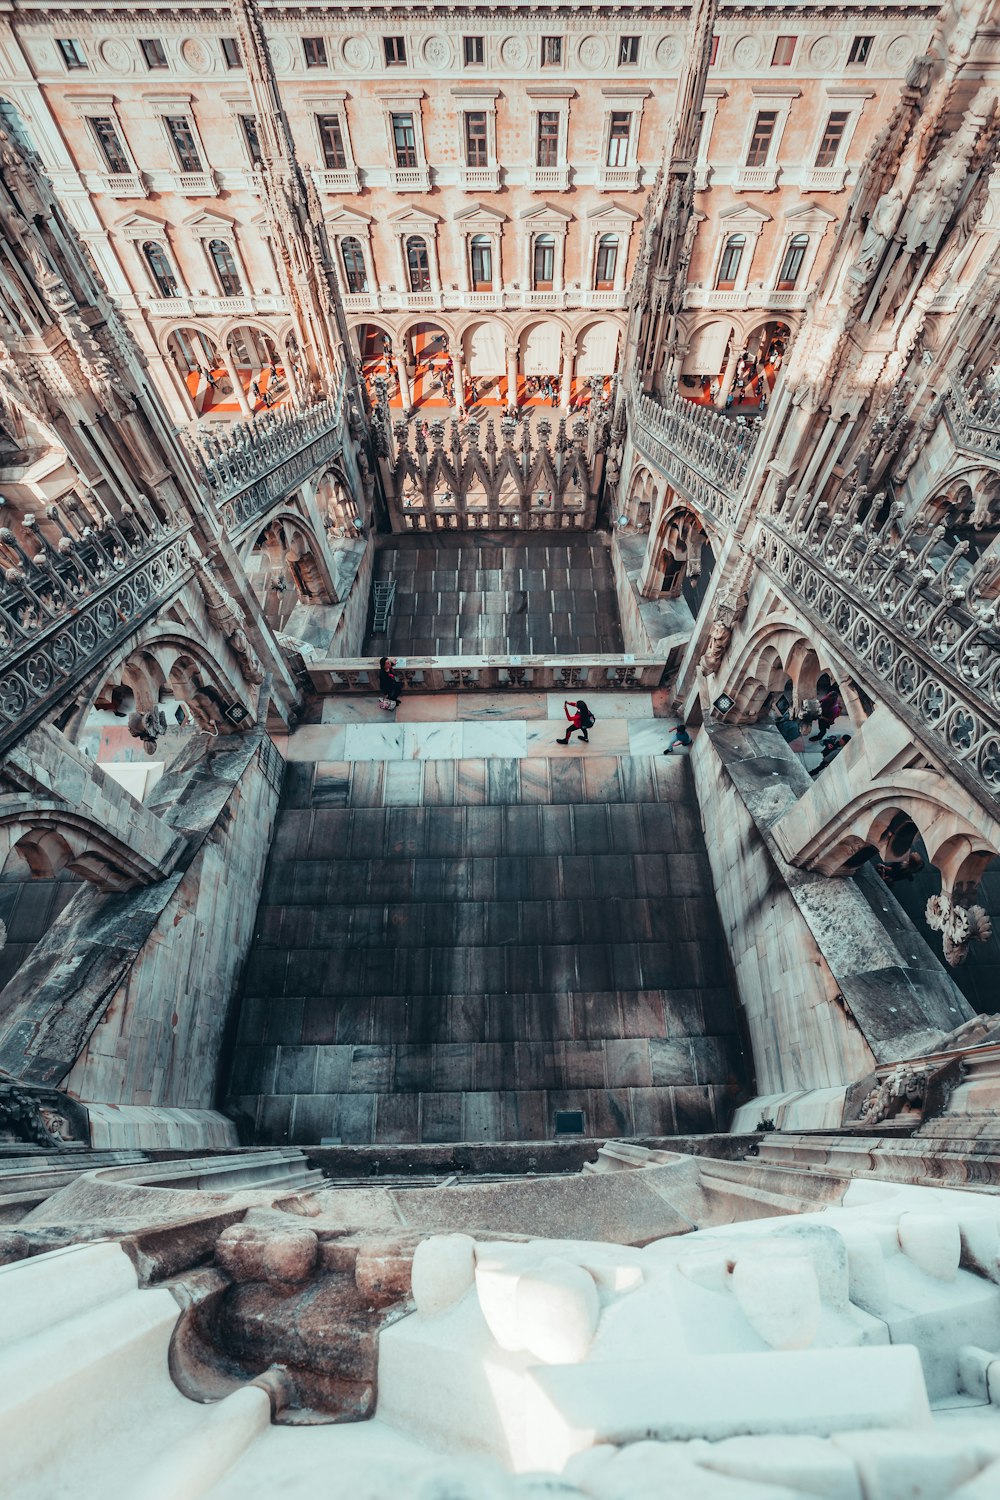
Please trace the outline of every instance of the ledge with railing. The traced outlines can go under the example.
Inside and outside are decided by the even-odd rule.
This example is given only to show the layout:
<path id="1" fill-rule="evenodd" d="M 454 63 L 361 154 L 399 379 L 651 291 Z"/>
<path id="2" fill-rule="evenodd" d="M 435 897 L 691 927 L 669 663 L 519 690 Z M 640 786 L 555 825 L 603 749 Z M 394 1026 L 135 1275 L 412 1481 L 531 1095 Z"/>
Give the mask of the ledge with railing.
<path id="1" fill-rule="evenodd" d="M 900 531 L 904 509 L 898 501 L 857 518 L 866 496 L 862 490 L 832 517 L 820 506 L 808 518 L 802 513 L 762 519 L 754 545 L 755 554 L 829 635 L 839 651 L 853 657 L 859 680 L 879 684 L 919 732 L 961 766 L 994 798 L 1000 794 L 1000 643 L 998 599 L 982 596 L 976 567 L 960 572 L 967 543 L 944 549 L 944 528 Z"/>
<path id="2" fill-rule="evenodd" d="M 342 401 L 327 399 L 301 410 L 283 406 L 253 421 L 233 424 L 220 433 L 199 431 L 195 437 L 206 478 L 230 536 L 236 535 L 319 467 L 335 458 L 343 449 Z"/>
<path id="3" fill-rule="evenodd" d="M 611 654 L 548 656 L 538 655 L 470 655 L 396 658 L 394 671 L 403 689 L 415 692 L 453 692 L 457 690 L 481 690 L 542 691 L 584 687 L 590 690 L 651 690 L 659 685 L 670 662 L 666 653 L 658 657 Z M 313 660 L 305 664 L 314 689 L 320 693 L 377 693 L 379 689 L 379 664 L 376 658 Z"/>
<path id="4" fill-rule="evenodd" d="M 25 732 L 172 596 L 189 575 L 188 528 L 138 526 L 133 516 L 73 535 L 53 506 L 46 515 L 62 535 L 54 544 L 33 521 L 27 530 L 40 549 L 31 555 L 8 529 L 0 530 L 0 550 L 18 557 L 19 566 L 7 566 L 0 596 L 0 749 Z"/>
<path id="5" fill-rule="evenodd" d="M 703 511 L 721 523 L 733 524 L 739 507 L 739 497 L 757 440 L 761 420 L 731 419 L 712 407 L 697 405 L 675 392 L 655 399 L 628 386 L 626 392 L 630 436 L 634 447 L 676 487 Z"/>
<path id="6" fill-rule="evenodd" d="M 976 377 L 959 371 L 956 375 L 944 407 L 947 423 L 957 446 L 1000 459 L 1000 390 L 990 390 Z"/>

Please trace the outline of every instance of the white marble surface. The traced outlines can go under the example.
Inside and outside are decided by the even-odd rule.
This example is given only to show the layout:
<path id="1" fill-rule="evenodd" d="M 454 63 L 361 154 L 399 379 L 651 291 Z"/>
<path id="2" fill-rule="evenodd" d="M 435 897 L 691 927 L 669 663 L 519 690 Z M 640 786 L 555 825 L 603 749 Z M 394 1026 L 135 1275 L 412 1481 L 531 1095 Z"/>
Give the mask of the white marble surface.
<path id="1" fill-rule="evenodd" d="M 628 721 L 628 741 L 630 753 L 634 755 L 646 755 L 661 754 L 673 737 L 675 724 L 665 720 L 633 720 Z"/>

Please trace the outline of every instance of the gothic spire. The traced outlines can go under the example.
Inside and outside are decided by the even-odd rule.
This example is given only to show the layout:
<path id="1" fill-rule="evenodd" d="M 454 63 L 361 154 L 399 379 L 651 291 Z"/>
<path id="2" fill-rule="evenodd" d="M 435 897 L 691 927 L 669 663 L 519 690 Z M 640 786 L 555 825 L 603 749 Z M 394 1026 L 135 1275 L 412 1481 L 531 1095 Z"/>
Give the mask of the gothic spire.
<path id="1" fill-rule="evenodd" d="M 253 104 L 262 157 L 258 173 L 283 292 L 288 300 L 298 346 L 298 377 L 309 399 L 335 395 L 342 379 L 355 384 L 354 362 L 348 356 L 348 334 L 321 208 L 313 183 L 298 161 L 256 0 L 232 0 L 232 11 Z"/>

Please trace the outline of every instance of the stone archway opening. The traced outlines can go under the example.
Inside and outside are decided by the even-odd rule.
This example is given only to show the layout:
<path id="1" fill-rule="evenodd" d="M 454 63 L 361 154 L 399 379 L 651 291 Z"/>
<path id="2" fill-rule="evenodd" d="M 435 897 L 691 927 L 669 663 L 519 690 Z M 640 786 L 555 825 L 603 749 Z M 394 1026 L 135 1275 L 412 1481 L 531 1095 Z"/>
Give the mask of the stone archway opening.
<path id="1" fill-rule="evenodd" d="M 409 384 L 410 406 L 414 409 L 451 409 L 455 406 L 454 364 L 450 346 L 450 335 L 441 325 L 428 321 L 421 321 L 412 326 L 405 335 L 406 372 Z"/>
<path id="2" fill-rule="evenodd" d="M 235 374 L 238 383 L 235 389 L 236 406 L 232 409 L 245 415 L 244 406 L 248 406 L 252 416 L 286 403 L 291 396 L 284 358 L 277 340 L 269 332 L 250 324 L 233 327 L 226 337 L 226 350 L 230 375 Z M 222 409 L 229 412 L 230 403 Z"/>
<path id="3" fill-rule="evenodd" d="M 314 540 L 305 526 L 297 524 L 292 517 L 280 517 L 273 520 L 259 532 L 246 559 L 247 574 L 264 611 L 265 616 L 274 629 L 283 631 L 298 604 L 331 604 L 334 600 Z"/>
<path id="4" fill-rule="evenodd" d="M 173 366 L 188 398 L 195 418 L 207 415 L 233 397 L 233 387 L 221 348 L 215 340 L 199 329 L 182 327 L 171 331 L 166 342 L 166 354 Z"/>

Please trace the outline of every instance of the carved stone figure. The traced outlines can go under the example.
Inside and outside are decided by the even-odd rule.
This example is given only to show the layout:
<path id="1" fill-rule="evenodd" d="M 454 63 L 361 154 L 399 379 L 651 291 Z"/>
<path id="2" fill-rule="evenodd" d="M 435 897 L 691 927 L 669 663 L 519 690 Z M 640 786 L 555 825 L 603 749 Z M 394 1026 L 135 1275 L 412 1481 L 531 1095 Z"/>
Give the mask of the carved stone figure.
<path id="1" fill-rule="evenodd" d="M 848 270 L 848 281 L 853 285 L 855 298 L 860 296 L 882 256 L 899 221 L 903 205 L 903 197 L 900 188 L 894 185 L 880 198 L 872 211 L 857 257 Z"/>
<path id="2" fill-rule="evenodd" d="M 968 955 L 969 944 L 973 941 L 986 941 L 992 936 L 992 922 L 988 913 L 978 903 L 967 907 L 957 904 L 946 892 L 928 898 L 925 916 L 929 927 L 941 933 L 945 960 L 952 967 L 960 965 Z"/>

